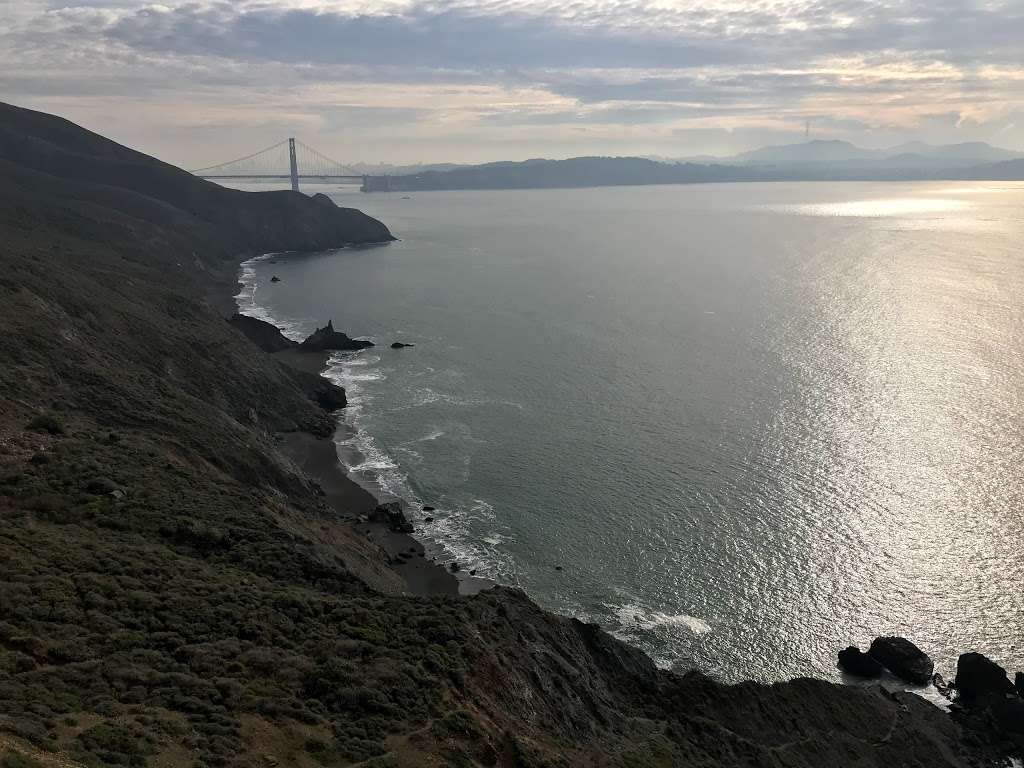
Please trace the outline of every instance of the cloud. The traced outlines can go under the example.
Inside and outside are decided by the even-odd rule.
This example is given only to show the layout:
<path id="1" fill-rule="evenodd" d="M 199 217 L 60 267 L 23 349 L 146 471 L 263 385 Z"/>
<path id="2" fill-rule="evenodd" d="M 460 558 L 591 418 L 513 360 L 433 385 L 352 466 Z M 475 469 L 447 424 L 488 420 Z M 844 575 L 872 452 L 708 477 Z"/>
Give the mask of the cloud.
<path id="1" fill-rule="evenodd" d="M 173 136 L 173 152 L 204 151 L 211 126 L 239 123 L 238 137 L 263 138 L 264 126 L 294 125 L 363 152 L 409 153 L 426 147 L 458 154 L 414 160 L 486 158 L 533 140 L 539 144 L 523 154 L 548 154 L 543 147 L 581 144 L 580 154 L 636 143 L 635 153 L 665 153 L 681 135 L 707 142 L 702 148 L 712 152 L 763 136 L 798 138 L 807 119 L 831 135 L 870 142 L 927 136 L 951 141 L 996 136 L 1004 143 L 1024 147 L 1024 123 L 1017 114 L 1024 99 L 1019 40 L 1024 39 L 1024 4 L 973 0 L 696 0 L 691 2 L 624 0 L 307 0 L 175 1 L 143 6 L 127 0 L 8 0 L 7 23 L 0 27 L 0 90 L 22 102 L 93 119 L 120 102 L 142 115 L 125 117 L 127 138 Z M 170 121 L 161 127 L 146 126 L 146 114 Z M 191 131 L 196 141 L 191 150 L 181 148 Z M 935 115 L 957 115 L 943 123 Z"/>

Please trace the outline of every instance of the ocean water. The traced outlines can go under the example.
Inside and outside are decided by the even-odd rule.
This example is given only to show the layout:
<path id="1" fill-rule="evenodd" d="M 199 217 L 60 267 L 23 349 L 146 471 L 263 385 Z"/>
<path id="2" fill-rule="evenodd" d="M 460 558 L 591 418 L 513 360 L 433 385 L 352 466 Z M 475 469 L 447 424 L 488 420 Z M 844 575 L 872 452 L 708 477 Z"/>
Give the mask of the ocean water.
<path id="1" fill-rule="evenodd" d="M 887 632 L 908 636 L 928 651 L 948 677 L 960 652 L 980 649 L 1015 670 L 1024 667 L 1024 185 L 992 183 L 799 183 L 365 195 L 340 187 L 314 187 L 384 220 L 401 241 L 386 246 L 267 257 L 246 264 L 240 305 L 300 337 L 325 321 L 379 346 L 333 359 L 329 375 L 347 388 L 352 406 L 344 412 L 338 451 L 353 475 L 411 503 L 437 506 L 434 523 L 416 525 L 434 555 L 522 589 L 548 609 L 598 622 L 670 668 L 698 667 L 724 680 L 773 680 L 808 674 L 837 680 L 836 651 Z M 395 339 L 417 346 L 392 351 Z"/>

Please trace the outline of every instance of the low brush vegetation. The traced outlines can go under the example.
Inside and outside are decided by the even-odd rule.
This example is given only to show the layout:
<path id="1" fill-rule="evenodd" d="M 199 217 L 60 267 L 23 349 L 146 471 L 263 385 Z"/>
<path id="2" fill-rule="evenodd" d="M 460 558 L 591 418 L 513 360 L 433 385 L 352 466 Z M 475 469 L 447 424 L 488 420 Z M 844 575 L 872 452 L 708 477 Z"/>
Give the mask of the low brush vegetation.
<path id="1" fill-rule="evenodd" d="M 683 677 L 657 671 L 647 657 L 588 625 L 547 614 L 515 590 L 495 589 L 473 598 L 418 598 L 374 591 L 355 575 L 353 564 L 368 553 L 342 537 L 317 537 L 317 529 L 338 523 L 336 513 L 276 447 L 281 432 L 332 433 L 319 388 L 255 346 L 226 321 L 239 257 L 263 250 L 316 247 L 390 238 L 385 227 L 367 217 L 289 193 L 244 194 L 224 190 L 48 116 L 0 104 L 0 762 L 3 768 L 87 766 L 234 767 L 294 766 L 572 768 L 579 766 L 966 766 L 959 730 L 947 717 L 917 698 L 814 681 L 725 687 L 694 673 Z"/>

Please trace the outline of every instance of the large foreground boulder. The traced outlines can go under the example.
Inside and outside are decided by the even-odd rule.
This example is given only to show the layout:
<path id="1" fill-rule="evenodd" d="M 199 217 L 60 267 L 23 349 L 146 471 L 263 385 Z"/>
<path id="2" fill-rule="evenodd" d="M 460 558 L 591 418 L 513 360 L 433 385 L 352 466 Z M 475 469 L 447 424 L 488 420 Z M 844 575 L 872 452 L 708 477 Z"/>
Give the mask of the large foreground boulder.
<path id="1" fill-rule="evenodd" d="M 852 675 L 865 678 L 879 678 L 885 670 L 882 665 L 868 654 L 863 652 L 855 646 L 850 646 L 838 653 L 838 661 L 840 668 Z"/>
<path id="2" fill-rule="evenodd" d="M 901 637 L 877 637 L 870 646 L 869 655 L 902 680 L 919 685 L 925 685 L 931 680 L 934 670 L 934 664 L 930 657 L 909 640 Z"/>
<path id="3" fill-rule="evenodd" d="M 1010 681 L 1005 670 L 995 662 L 980 653 L 970 652 L 961 655 L 958 660 L 956 677 L 954 683 L 961 699 L 967 701 L 994 696 L 1001 697 L 1016 694 L 1015 687 Z"/>
<path id="4" fill-rule="evenodd" d="M 345 334 L 334 330 L 333 322 L 329 320 L 328 324 L 322 328 L 318 328 L 300 344 L 300 348 L 306 351 L 355 351 L 375 346 L 371 341 L 352 339 Z"/>

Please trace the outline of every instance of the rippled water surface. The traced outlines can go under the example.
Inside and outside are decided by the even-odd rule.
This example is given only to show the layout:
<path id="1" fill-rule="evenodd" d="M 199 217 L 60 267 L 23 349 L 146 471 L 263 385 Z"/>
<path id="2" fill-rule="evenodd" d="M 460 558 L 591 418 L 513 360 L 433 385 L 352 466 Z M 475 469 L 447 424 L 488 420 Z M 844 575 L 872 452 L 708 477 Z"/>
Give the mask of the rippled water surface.
<path id="1" fill-rule="evenodd" d="M 611 189 L 363 195 L 330 187 L 334 199 L 382 218 L 402 241 L 384 247 L 265 259 L 249 266 L 246 279 L 255 305 L 300 335 L 328 317 L 352 335 L 372 337 L 379 347 L 336 361 L 333 371 L 354 400 L 342 453 L 355 472 L 416 503 L 437 506 L 435 523 L 419 526 L 443 558 L 456 557 L 499 581 L 521 586 L 546 607 L 595 620 L 645 648 L 663 665 L 698 666 L 723 678 L 777 679 L 805 673 L 834 678 L 836 649 L 886 632 L 905 634 L 931 652 L 947 675 L 959 651 L 980 649 L 1012 667 L 1024 669 L 1024 184 L 758 184 Z M 398 339 L 417 345 L 401 351 L 387 348 Z"/>

